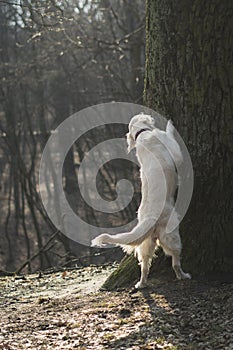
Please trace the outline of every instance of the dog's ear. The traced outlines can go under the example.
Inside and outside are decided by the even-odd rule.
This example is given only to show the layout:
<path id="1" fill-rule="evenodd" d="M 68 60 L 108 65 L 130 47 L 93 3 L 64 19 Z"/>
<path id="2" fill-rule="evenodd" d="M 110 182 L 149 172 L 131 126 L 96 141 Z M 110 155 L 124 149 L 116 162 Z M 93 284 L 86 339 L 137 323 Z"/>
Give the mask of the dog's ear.
<path id="1" fill-rule="evenodd" d="M 129 131 L 126 135 L 128 148 L 127 151 L 128 149 L 128 153 L 130 153 L 130 152 L 135 146 L 135 141 L 132 136 L 130 132 Z"/>
<path id="2" fill-rule="evenodd" d="M 170 136 L 174 135 L 174 131 L 175 129 L 171 120 L 170 119 L 167 123 L 166 129 L 166 133 L 169 137 L 170 134 Z"/>

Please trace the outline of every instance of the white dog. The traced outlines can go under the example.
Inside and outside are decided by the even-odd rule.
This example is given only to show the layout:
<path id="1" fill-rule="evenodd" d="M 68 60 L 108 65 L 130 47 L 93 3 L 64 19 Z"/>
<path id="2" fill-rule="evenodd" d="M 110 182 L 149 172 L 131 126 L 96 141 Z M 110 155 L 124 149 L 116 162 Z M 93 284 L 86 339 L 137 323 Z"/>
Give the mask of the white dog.
<path id="1" fill-rule="evenodd" d="M 172 265 L 178 279 L 182 279 L 191 278 L 190 274 L 183 272 L 180 261 L 181 243 L 179 232 L 179 224 L 178 217 L 174 210 L 174 195 L 177 187 L 178 181 L 175 165 L 182 163 L 182 156 L 180 148 L 173 135 L 174 128 L 171 122 L 167 123 L 166 131 L 162 131 L 154 127 L 154 119 L 148 115 L 140 114 L 133 117 L 129 124 L 129 132 L 127 135 L 128 153 L 136 146 L 136 154 L 141 167 L 140 171 L 142 187 L 141 186 L 142 197 L 140 206 L 138 210 L 138 223 L 132 231 L 115 235 L 101 234 L 92 241 L 92 246 L 102 246 L 108 243 L 120 245 L 123 249 L 129 253 L 134 250 L 141 266 L 141 276 L 140 281 L 134 286 L 137 288 L 144 288 L 147 283 L 147 277 L 152 259 L 156 246 L 161 245 L 166 255 L 172 256 Z M 173 221 L 173 232 L 167 232 L 166 229 L 169 219 Z"/>

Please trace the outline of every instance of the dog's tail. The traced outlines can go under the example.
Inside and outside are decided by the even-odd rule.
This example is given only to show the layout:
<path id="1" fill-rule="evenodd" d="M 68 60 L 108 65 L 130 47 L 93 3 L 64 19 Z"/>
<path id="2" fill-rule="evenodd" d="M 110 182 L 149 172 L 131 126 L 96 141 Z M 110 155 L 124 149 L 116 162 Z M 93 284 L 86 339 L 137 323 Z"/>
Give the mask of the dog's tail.
<path id="1" fill-rule="evenodd" d="M 145 218 L 142 222 L 138 223 L 134 229 L 130 232 L 115 234 L 117 235 L 102 234 L 98 236 L 94 239 L 92 241 L 92 246 L 102 246 L 107 244 L 126 245 L 136 246 L 141 244 L 147 236 L 148 235 L 150 234 L 150 230 L 154 227 L 157 220 L 154 218 Z"/>

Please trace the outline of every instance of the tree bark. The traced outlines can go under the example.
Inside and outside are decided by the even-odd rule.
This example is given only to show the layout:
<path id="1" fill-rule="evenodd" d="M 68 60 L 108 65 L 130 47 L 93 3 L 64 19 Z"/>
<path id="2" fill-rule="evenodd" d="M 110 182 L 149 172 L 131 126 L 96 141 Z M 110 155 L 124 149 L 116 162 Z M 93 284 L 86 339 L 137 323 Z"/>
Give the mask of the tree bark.
<path id="1" fill-rule="evenodd" d="M 233 242 L 232 226 L 233 222 L 233 178 L 232 174 L 233 164 L 232 154 L 233 150 L 232 138 L 233 132 L 233 68 L 232 64 L 233 46 L 232 24 L 233 20 L 233 3 L 227 0 L 214 0 L 210 2 L 198 0 L 147 0 L 147 34 L 146 71 L 144 97 L 145 104 L 168 118 L 172 118 L 176 127 L 183 138 L 190 153 L 193 163 L 195 178 L 193 196 L 189 210 L 180 226 L 183 243 L 183 264 L 185 269 L 197 276 L 201 274 L 224 273 L 233 274 L 233 256 L 232 252 Z"/>
<path id="2" fill-rule="evenodd" d="M 133 254 L 124 257 L 121 262 L 117 269 L 110 275 L 104 283 L 101 289 L 110 291 L 123 288 L 127 286 L 127 287 L 132 286 L 132 284 L 138 280 L 140 275 L 140 269 L 137 263 L 137 261 Z"/>
<path id="3" fill-rule="evenodd" d="M 210 2 L 204 2 L 200 0 L 190 1 L 148 0 L 147 17 L 147 53 L 145 88 L 145 103 L 149 106 L 168 117 L 173 119 L 178 130 L 182 136 L 191 155 L 195 174 L 195 184 L 192 202 L 189 210 L 181 226 L 184 245 L 184 263 L 191 272 L 197 273 L 218 271 L 233 272 L 233 260 L 232 249 L 233 245 L 232 224 L 233 204 L 232 200 L 233 192 L 233 179 L 232 175 L 233 163 L 232 151 L 233 117 L 233 72 L 231 59 L 233 54 L 233 37 L 232 33 L 233 9 L 233 4 L 228 1 L 215 0 Z"/>

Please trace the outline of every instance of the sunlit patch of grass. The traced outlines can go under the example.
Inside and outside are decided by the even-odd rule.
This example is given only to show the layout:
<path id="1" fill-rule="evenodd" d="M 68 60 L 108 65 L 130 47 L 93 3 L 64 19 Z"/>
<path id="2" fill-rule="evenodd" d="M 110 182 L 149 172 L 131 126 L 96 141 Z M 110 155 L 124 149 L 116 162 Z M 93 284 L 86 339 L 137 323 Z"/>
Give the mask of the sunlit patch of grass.
<path id="1" fill-rule="evenodd" d="M 123 318 L 119 318 L 118 320 L 118 324 L 121 325 L 129 323 L 129 321 L 127 319 Z"/>
<path id="2" fill-rule="evenodd" d="M 115 335 L 112 333 L 106 333 L 103 335 L 103 339 L 107 340 L 111 340 L 115 338 Z"/>
<path id="3" fill-rule="evenodd" d="M 159 349 L 169 350 L 179 350 L 179 348 L 175 345 L 172 344 L 163 337 L 159 337 L 154 340 L 154 341 L 149 343 L 148 346 L 152 346 L 157 345 L 155 346 Z"/>

